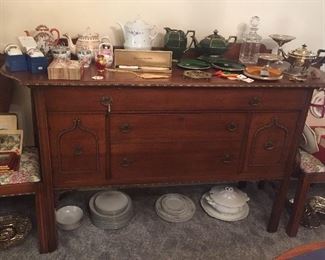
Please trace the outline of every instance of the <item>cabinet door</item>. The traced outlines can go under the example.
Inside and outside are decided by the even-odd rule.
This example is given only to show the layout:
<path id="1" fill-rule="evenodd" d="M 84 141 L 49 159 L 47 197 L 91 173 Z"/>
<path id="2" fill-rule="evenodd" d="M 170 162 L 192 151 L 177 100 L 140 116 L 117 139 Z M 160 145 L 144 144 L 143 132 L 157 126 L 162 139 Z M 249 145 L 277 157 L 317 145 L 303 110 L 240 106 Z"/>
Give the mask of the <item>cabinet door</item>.
<path id="1" fill-rule="evenodd" d="M 254 114 L 251 121 L 248 139 L 245 164 L 243 174 L 251 176 L 265 176 L 265 179 L 283 176 L 288 160 L 288 156 L 292 153 L 291 149 L 294 149 L 293 144 L 293 139 L 295 135 L 297 119 L 298 119 L 299 113 L 291 112 L 285 113 L 268 113 Z"/>
<path id="2" fill-rule="evenodd" d="M 98 184 L 105 179 L 106 159 L 105 161 L 106 153 L 105 120 L 105 115 L 101 114 L 73 113 L 50 113 L 48 117 L 51 155 L 54 181 L 55 185 L 62 187 L 66 186 L 71 187 L 75 185 L 89 185 Z"/>

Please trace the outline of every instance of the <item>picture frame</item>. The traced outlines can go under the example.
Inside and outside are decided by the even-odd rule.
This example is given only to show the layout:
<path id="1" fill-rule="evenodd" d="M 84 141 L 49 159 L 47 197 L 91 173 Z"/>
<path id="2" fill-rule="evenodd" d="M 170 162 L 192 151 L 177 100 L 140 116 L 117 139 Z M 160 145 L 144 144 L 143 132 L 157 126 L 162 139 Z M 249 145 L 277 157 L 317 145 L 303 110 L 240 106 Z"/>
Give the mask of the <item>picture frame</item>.
<path id="1" fill-rule="evenodd" d="M 22 151 L 23 137 L 23 130 L 17 129 L 15 130 L 0 130 L 0 153 L 5 153 L 14 152 L 18 154 L 19 155 L 21 155 Z"/>

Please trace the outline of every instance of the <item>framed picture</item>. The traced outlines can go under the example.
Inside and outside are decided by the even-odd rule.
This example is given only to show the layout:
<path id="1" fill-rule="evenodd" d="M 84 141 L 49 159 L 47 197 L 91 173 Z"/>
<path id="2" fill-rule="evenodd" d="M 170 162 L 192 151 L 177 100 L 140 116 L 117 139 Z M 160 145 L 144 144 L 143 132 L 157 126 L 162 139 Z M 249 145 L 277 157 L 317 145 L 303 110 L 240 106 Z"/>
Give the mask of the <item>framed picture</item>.
<path id="1" fill-rule="evenodd" d="M 14 152 L 20 155 L 22 152 L 23 132 L 23 130 L 0 130 L 0 153 L 13 152 Z"/>

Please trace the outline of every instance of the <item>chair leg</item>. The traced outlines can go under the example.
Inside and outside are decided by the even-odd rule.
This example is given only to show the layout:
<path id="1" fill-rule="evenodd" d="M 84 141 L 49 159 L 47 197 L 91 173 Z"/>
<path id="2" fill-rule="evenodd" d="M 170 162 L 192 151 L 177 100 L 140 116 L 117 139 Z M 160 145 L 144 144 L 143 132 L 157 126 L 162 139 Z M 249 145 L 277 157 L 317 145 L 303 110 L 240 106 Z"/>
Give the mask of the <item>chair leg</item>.
<path id="1" fill-rule="evenodd" d="M 284 208 L 288 189 L 290 181 L 290 177 L 285 178 L 287 179 L 282 180 L 280 188 L 277 193 L 276 196 L 275 200 L 273 204 L 272 210 L 267 229 L 268 232 L 276 232 L 279 224 L 281 215 Z"/>
<path id="2" fill-rule="evenodd" d="M 45 193 L 43 192 L 43 188 L 40 184 L 35 194 L 36 214 L 37 224 L 40 250 L 39 248 L 40 253 L 48 253 L 56 250 L 57 246 L 57 236 L 55 226 L 55 220 L 53 220 L 54 214 L 48 215 L 52 211 L 48 209 L 54 209 L 54 201 L 51 203 L 52 200 L 46 199 Z"/>
<path id="3" fill-rule="evenodd" d="M 305 202 L 310 185 L 309 177 L 304 174 L 302 174 L 299 178 L 298 186 L 296 190 L 293 207 L 288 224 L 286 230 L 286 234 L 287 232 L 288 236 L 293 237 L 297 235 L 298 230 L 301 218 L 304 211 Z"/>

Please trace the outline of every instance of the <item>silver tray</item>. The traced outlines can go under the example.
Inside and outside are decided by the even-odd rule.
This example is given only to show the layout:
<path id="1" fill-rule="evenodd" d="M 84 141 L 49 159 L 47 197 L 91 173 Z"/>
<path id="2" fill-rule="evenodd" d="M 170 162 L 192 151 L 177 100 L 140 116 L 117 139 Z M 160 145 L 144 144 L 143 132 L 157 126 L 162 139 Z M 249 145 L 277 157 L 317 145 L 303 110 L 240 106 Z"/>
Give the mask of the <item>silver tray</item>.
<path id="1" fill-rule="evenodd" d="M 23 241 L 29 233 L 30 232 L 32 227 L 31 221 L 28 217 L 9 215 L 5 215 L 7 216 L 0 216 L 0 250 L 5 249 L 11 246 L 13 246 Z"/>

